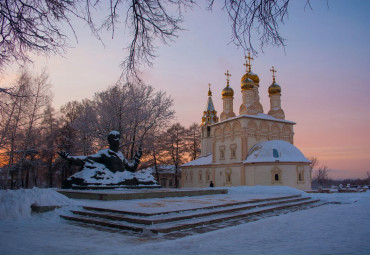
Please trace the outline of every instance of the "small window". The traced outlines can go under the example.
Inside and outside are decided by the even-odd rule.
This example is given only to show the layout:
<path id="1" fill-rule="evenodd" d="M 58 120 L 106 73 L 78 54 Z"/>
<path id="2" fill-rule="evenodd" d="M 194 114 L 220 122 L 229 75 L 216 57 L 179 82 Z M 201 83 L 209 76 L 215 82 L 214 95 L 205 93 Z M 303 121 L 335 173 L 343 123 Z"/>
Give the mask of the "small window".
<path id="1" fill-rule="evenodd" d="M 279 175 L 277 174 L 275 174 L 275 181 L 279 181 Z"/>
<path id="2" fill-rule="evenodd" d="M 303 181 L 302 176 L 302 174 L 300 172 L 298 178 L 299 181 Z"/>
<path id="3" fill-rule="evenodd" d="M 207 130 L 207 137 L 210 137 L 210 127 L 208 125 Z"/>
<path id="4" fill-rule="evenodd" d="M 225 146 L 221 146 L 219 147 L 220 155 L 220 160 L 224 160 L 225 158 Z"/>
<path id="5" fill-rule="evenodd" d="M 275 158 L 279 158 L 279 156 L 280 158 L 279 153 L 277 149 L 273 149 L 273 157 Z"/>
<path id="6" fill-rule="evenodd" d="M 230 147 L 230 153 L 231 159 L 236 159 L 236 149 L 237 145 L 235 144 L 231 144 Z"/>

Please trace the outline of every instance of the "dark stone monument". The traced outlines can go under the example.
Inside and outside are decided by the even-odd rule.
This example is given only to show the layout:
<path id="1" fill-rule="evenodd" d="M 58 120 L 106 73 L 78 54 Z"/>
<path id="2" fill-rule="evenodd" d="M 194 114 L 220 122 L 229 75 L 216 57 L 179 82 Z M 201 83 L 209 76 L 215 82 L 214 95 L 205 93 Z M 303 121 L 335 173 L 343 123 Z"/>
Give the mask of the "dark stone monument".
<path id="1" fill-rule="evenodd" d="M 119 150 L 120 142 L 120 133 L 117 131 L 111 131 L 107 138 L 110 148 L 101 150 L 95 154 L 87 156 L 71 156 L 64 152 L 57 153 L 63 158 L 70 161 L 73 164 L 80 165 L 83 169 L 70 177 L 63 183 L 62 188 L 85 189 L 117 188 L 124 187 L 130 188 L 149 187 L 161 187 L 159 186 L 149 170 L 136 171 L 142 155 L 141 148 L 137 151 L 132 161 L 127 160 Z"/>

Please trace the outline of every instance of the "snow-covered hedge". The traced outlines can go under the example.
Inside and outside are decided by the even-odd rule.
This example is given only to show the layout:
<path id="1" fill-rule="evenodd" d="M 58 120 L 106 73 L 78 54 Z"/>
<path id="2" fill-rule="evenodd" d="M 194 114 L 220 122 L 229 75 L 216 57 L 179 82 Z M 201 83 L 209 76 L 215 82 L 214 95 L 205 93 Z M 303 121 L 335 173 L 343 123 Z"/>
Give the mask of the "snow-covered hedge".
<path id="1" fill-rule="evenodd" d="M 45 206 L 56 206 L 71 205 L 75 203 L 65 196 L 59 193 L 53 189 L 42 189 L 35 188 L 31 189 L 9 190 L 0 190 L 0 220 L 11 219 L 17 219 L 29 217 L 31 216 L 31 205 L 34 204 Z"/>

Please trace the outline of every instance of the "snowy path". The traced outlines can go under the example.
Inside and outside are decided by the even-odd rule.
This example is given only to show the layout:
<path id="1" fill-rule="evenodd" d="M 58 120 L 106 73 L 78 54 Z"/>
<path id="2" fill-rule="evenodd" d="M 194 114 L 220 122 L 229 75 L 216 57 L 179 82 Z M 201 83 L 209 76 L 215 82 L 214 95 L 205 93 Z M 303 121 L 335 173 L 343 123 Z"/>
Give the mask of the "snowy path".
<path id="1" fill-rule="evenodd" d="M 331 204 L 302 211 L 275 216 L 236 226 L 201 234 L 189 236 L 174 240 L 165 240 L 160 235 L 149 237 L 139 234 L 127 234 L 127 232 L 106 232 L 67 223 L 59 218 L 59 214 L 77 206 L 75 205 L 68 206 L 49 213 L 20 218 L 16 220 L 0 220 L 0 254 L 145 254 L 149 255 L 154 254 L 370 254 L 370 192 L 365 193 L 343 194 L 314 194 L 312 198 L 318 198 L 328 201 L 342 202 L 339 204 Z M 241 193 L 254 194 L 252 193 L 276 195 L 277 190 L 266 187 L 254 187 L 256 188 L 230 189 L 230 199 L 237 200 Z M 291 189 L 279 190 L 282 195 L 291 195 Z M 154 203 L 153 199 L 145 203 Z"/>

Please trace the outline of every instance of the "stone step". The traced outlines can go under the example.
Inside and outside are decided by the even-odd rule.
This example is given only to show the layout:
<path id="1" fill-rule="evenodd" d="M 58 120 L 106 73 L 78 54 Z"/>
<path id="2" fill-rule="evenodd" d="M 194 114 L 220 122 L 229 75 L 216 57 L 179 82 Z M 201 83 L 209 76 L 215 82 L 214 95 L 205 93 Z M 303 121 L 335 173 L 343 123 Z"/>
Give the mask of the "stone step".
<path id="1" fill-rule="evenodd" d="M 253 206 L 253 208 L 247 208 L 241 211 L 236 211 L 220 214 L 209 214 L 209 215 L 196 218 L 192 218 L 180 219 L 181 215 L 176 221 L 172 221 L 152 224 L 150 225 L 143 223 L 146 219 L 141 219 L 141 221 L 135 221 L 129 222 L 125 220 L 121 221 L 114 220 L 110 218 L 106 219 L 101 217 L 97 218 L 92 215 L 81 215 L 84 217 L 68 216 L 62 215 L 61 218 L 74 221 L 117 229 L 134 231 L 137 232 L 165 233 L 164 234 L 195 228 L 209 228 L 210 225 L 214 225 L 223 222 L 230 222 L 255 216 L 286 210 L 295 210 L 302 209 L 313 206 L 317 203 L 319 203 L 319 200 L 306 199 L 296 201 L 297 199 L 286 200 L 284 203 L 270 203 L 268 206 L 266 202 L 263 206 Z"/>
<path id="2" fill-rule="evenodd" d="M 60 217 L 71 221 L 74 221 L 83 223 L 96 225 L 101 226 L 118 229 L 124 230 L 128 230 L 138 232 L 143 232 L 145 228 L 138 226 L 133 226 L 126 224 L 120 224 L 119 222 L 103 220 L 101 219 L 92 218 L 80 217 L 70 216 L 64 215 L 60 215 Z"/>
<path id="3" fill-rule="evenodd" d="M 225 189 L 161 189 L 155 190 L 155 189 L 135 191 L 130 190 L 130 189 L 118 191 L 96 190 L 73 190 L 59 189 L 58 192 L 70 198 L 77 199 L 104 200 L 102 201 L 121 200 L 146 199 L 153 198 L 179 197 L 190 196 L 201 196 L 208 195 L 227 194 L 229 190 Z"/>
<path id="4" fill-rule="evenodd" d="M 179 222 L 176 224 L 167 224 L 167 226 L 164 224 L 158 226 L 154 225 L 150 230 L 151 232 L 156 233 L 167 233 L 187 229 L 196 227 L 209 225 L 226 221 L 240 219 L 263 214 L 271 212 L 279 211 L 285 209 L 296 207 L 304 206 L 318 202 L 320 200 L 309 200 L 309 201 L 294 203 L 290 203 L 277 206 L 273 206 L 266 208 L 257 208 L 254 210 L 250 211 L 233 213 L 228 215 L 220 215 L 220 217 L 212 217 L 212 216 L 207 219 L 207 217 L 203 218 L 199 218 L 198 220 L 193 220 L 189 223 L 185 222 Z"/>
<path id="5" fill-rule="evenodd" d="M 151 216 L 167 214 L 178 213 L 186 212 L 190 211 L 203 210 L 218 208 L 233 206 L 255 203 L 257 203 L 271 201 L 281 200 L 301 197 L 301 195 L 290 195 L 292 196 L 275 197 L 271 198 L 257 199 L 253 199 L 245 201 L 236 202 L 228 203 L 217 205 L 201 207 L 186 209 L 178 210 L 166 211 L 151 213 L 136 212 L 119 210 L 106 208 L 90 207 L 86 206 L 82 207 L 87 210 L 94 211 L 108 212 L 120 214 L 139 216 L 147 216 L 147 217 Z"/>
<path id="6" fill-rule="evenodd" d="M 256 202 L 252 205 L 244 206 L 246 205 L 238 206 L 228 206 L 221 209 L 217 208 L 201 208 L 197 210 L 191 211 L 188 213 L 182 213 L 181 215 L 177 212 L 166 215 L 167 216 L 160 215 L 161 217 L 146 216 L 145 218 L 141 217 L 129 217 L 105 212 L 99 213 L 88 211 L 71 211 L 75 214 L 86 216 L 93 217 L 103 218 L 112 220 L 123 221 L 140 224 L 150 225 L 183 220 L 210 216 L 213 215 L 223 214 L 252 209 L 258 207 L 263 207 L 276 205 L 285 203 L 289 203 L 303 201 L 311 198 L 305 197 L 301 197 L 299 198 L 289 199 L 266 202 Z"/>

